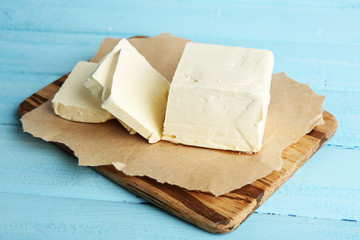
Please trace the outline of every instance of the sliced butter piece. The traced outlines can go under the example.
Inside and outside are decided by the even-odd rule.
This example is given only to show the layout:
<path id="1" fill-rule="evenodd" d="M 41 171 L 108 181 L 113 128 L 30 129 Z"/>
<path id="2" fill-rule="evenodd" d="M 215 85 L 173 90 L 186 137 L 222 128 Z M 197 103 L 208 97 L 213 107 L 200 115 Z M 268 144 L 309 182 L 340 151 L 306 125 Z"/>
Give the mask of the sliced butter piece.
<path id="1" fill-rule="evenodd" d="M 125 39 L 123 39 L 112 49 L 113 50 L 104 57 L 93 71 L 89 74 L 88 78 L 84 81 L 84 85 L 91 93 L 95 98 L 99 100 L 103 100 L 102 95 L 104 87 L 107 81 L 111 81 L 116 67 L 117 59 L 115 56 L 119 51 L 124 48 L 128 48 L 132 47 L 130 43 Z"/>
<path id="2" fill-rule="evenodd" d="M 94 68 L 98 64 L 87 62 L 82 61 L 77 64 L 72 71 L 66 80 L 52 100 L 52 106 L 54 110 L 55 114 L 65 119 L 73 121 L 92 123 L 101 123 L 113 118 L 111 114 L 101 108 L 100 104 L 90 93 L 83 85 L 83 82 Z"/>
<path id="3" fill-rule="evenodd" d="M 245 48 L 203 44 L 188 42 L 174 76 L 170 89 L 164 126 L 163 139 L 173 142 L 202 147 L 246 152 L 250 153 L 257 152 L 261 149 L 270 96 L 270 88 L 273 65 L 273 54 L 267 50 Z"/>
<path id="4" fill-rule="evenodd" d="M 102 103 L 103 97 L 103 90 L 105 85 L 107 81 L 111 82 L 115 69 L 117 61 L 117 56 L 115 56 L 121 49 L 126 48 L 132 47 L 130 43 L 125 39 L 123 39 L 114 47 L 112 51 L 105 56 L 89 75 L 85 80 L 83 84 L 98 101 Z M 118 121 L 132 134 L 137 133 L 130 127 L 122 121 L 118 119 Z"/>
<path id="5" fill-rule="evenodd" d="M 149 143 L 154 143 L 160 140 L 162 135 L 164 118 L 169 88 L 169 82 L 149 64 L 143 56 L 133 47 L 120 49 L 117 64 L 112 81 L 107 82 L 104 92 L 106 99 L 101 106 L 129 126 L 142 136 L 147 139 Z"/>

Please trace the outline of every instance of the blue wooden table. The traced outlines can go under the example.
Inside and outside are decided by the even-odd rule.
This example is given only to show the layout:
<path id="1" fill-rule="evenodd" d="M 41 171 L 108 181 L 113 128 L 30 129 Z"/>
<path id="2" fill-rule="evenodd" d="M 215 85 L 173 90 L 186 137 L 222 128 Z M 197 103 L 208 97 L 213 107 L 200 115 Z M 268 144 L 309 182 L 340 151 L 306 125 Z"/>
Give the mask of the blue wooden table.
<path id="1" fill-rule="evenodd" d="M 0 0 L 0 239 L 224 239 L 360 239 L 360 29 L 360 0 L 296 0 L 288 2 L 280 0 L 235 1 L 195 0 L 169 1 L 161 0 L 113 1 L 94 1 Z M 23 133 L 16 110 L 22 100 L 72 69 L 76 62 L 90 59 L 95 52 L 99 43 L 106 37 L 126 38 L 135 35 L 153 36 L 163 32 L 167 32 L 199 42 L 269 49 L 275 54 L 275 72 L 285 71 L 292 78 L 308 84 L 318 93 L 327 96 L 324 107 L 339 120 L 338 130 L 334 137 L 264 204 L 235 231 L 224 235 L 210 234 L 170 215 L 111 182 L 87 167 L 78 167 L 75 159 L 53 145 Z"/>

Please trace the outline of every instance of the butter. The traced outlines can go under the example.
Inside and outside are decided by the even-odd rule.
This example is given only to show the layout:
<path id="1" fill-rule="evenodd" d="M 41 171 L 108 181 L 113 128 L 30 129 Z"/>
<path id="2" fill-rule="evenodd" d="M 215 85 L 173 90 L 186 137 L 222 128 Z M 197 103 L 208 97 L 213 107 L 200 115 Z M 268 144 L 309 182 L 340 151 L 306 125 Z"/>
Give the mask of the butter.
<path id="1" fill-rule="evenodd" d="M 163 135 L 162 139 L 176 143 L 202 147 L 246 152 L 251 153 L 257 152 L 261 149 L 266 119 L 270 98 L 270 85 L 274 61 L 272 52 L 266 50 L 203 44 L 189 42 L 187 43 L 171 84 L 167 106 Z"/>
<path id="2" fill-rule="evenodd" d="M 149 143 L 154 143 L 160 140 L 162 135 L 164 118 L 169 88 L 169 82 L 149 64 L 146 60 L 132 45 L 131 47 L 123 48 L 115 55 L 117 62 L 113 76 L 112 81 L 107 81 L 103 93 L 104 102 L 101 106 L 117 118 L 133 129 L 142 136 L 147 139 Z"/>
<path id="3" fill-rule="evenodd" d="M 83 85 L 83 82 L 87 77 L 91 71 L 95 68 L 97 64 L 88 62 L 79 62 L 74 68 L 66 80 L 52 100 L 52 106 L 54 110 L 55 114 L 65 119 L 73 121 L 92 123 L 101 123 L 113 118 L 111 114 L 101 108 L 100 104 L 90 93 Z"/>
<path id="4" fill-rule="evenodd" d="M 101 102 L 104 100 L 103 96 L 103 91 L 107 81 L 111 82 L 114 74 L 115 69 L 117 62 L 117 58 L 116 54 L 120 50 L 124 48 L 132 48 L 131 44 L 125 39 L 123 39 L 114 47 L 112 51 L 105 56 L 89 75 L 87 79 L 85 80 L 83 84 L 98 101 Z M 130 127 L 122 121 L 118 119 L 118 121 L 132 134 L 137 133 Z"/>
<path id="5" fill-rule="evenodd" d="M 130 43 L 125 39 L 122 39 L 112 50 L 112 51 L 105 56 L 89 75 L 87 79 L 84 81 L 84 85 L 91 93 L 94 97 L 100 101 L 105 99 L 102 99 L 102 95 L 104 87 L 107 81 L 111 81 L 114 73 L 117 61 L 117 57 L 114 56 L 123 48 L 128 48 L 132 47 Z"/>

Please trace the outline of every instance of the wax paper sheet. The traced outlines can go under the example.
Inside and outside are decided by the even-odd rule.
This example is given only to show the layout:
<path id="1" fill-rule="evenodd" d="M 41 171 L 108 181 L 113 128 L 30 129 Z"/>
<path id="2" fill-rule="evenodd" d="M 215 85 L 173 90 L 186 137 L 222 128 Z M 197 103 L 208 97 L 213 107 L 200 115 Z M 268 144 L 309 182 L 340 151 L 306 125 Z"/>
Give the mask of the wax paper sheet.
<path id="1" fill-rule="evenodd" d="M 79 164 L 85 166 L 93 166 L 113 164 L 119 171 L 123 171 L 126 175 L 148 176 L 162 183 L 170 183 L 191 190 L 198 190 L 220 195 L 241 187 L 267 175 L 275 170 L 280 170 L 282 165 L 281 153 L 288 146 L 297 141 L 317 125 L 323 123 L 322 114 L 323 110 L 322 105 L 324 97 L 316 94 L 310 87 L 290 79 L 285 73 L 272 74 L 271 97 L 262 149 L 258 154 L 250 155 L 231 151 L 215 150 L 188 146 L 162 141 L 155 144 L 148 144 L 146 140 L 137 134 L 131 136 L 115 119 L 101 124 L 78 123 L 62 119 L 54 114 L 49 102 L 45 103 L 22 117 L 24 131 L 47 141 L 63 143 L 73 150 L 75 155 L 79 160 Z M 173 37 L 169 34 L 162 34 L 152 38 L 131 39 L 130 41 L 150 63 L 156 69 L 170 81 L 174 73 L 187 40 L 182 38 Z M 105 39 L 101 44 L 97 53 L 91 61 L 98 62 L 120 39 Z"/>

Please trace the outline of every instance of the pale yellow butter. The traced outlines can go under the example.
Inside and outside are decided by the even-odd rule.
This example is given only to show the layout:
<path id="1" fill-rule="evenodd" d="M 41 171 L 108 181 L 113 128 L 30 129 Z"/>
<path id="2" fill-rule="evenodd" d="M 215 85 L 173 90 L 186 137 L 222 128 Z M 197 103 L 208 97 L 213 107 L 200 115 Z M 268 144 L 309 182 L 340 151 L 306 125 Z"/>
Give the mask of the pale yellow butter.
<path id="1" fill-rule="evenodd" d="M 142 136 L 147 139 L 149 143 L 154 143 L 160 140 L 162 135 L 164 118 L 166 106 L 169 87 L 169 82 L 149 64 L 145 58 L 132 46 L 121 49 L 114 55 L 117 61 L 113 76 L 111 81 L 107 81 L 103 93 L 103 102 L 102 107 L 108 111 L 120 120 L 133 129 Z"/>
<path id="2" fill-rule="evenodd" d="M 170 89 L 162 139 L 177 143 L 202 147 L 247 152 L 258 152 L 261 148 L 270 97 L 270 91 L 271 77 L 274 63 L 273 54 L 267 50 L 203 44 L 189 42 L 186 46 L 182 57 L 176 70 Z"/>
<path id="3" fill-rule="evenodd" d="M 100 103 L 104 100 L 103 93 L 104 88 L 107 82 L 111 82 L 113 77 L 117 62 L 118 56 L 116 55 L 121 49 L 128 48 L 132 47 L 130 43 L 125 39 L 122 39 L 112 50 L 112 51 L 105 56 L 89 75 L 84 82 L 84 85 L 91 93 Z M 118 119 L 118 120 L 131 134 L 135 134 L 137 132 L 122 121 Z"/>
<path id="4" fill-rule="evenodd" d="M 73 121 L 93 123 L 101 123 L 113 118 L 111 114 L 101 108 L 100 104 L 90 93 L 83 85 L 83 82 L 87 77 L 91 71 L 95 68 L 97 64 L 88 62 L 79 62 L 74 68 L 66 80 L 52 100 L 52 106 L 54 110 L 55 114 L 65 119 Z"/>

